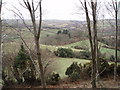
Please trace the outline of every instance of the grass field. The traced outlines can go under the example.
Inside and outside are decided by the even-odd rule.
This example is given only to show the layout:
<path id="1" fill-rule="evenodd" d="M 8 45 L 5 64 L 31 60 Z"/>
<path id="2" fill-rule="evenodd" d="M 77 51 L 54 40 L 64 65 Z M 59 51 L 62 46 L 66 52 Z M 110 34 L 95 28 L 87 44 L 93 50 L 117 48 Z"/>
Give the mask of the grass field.
<path id="1" fill-rule="evenodd" d="M 20 46 L 21 43 L 19 42 L 12 42 L 10 43 L 6 43 L 4 44 L 4 48 L 3 48 L 5 52 L 15 52 L 19 50 Z M 70 47 L 63 46 L 59 46 L 45 45 L 41 44 L 41 48 L 44 49 L 48 49 L 53 52 L 57 50 L 59 48 L 68 48 Z M 73 51 L 77 52 L 84 51 L 82 50 L 71 48 Z M 34 45 L 27 44 L 31 47 Z"/>
<path id="2" fill-rule="evenodd" d="M 62 78 L 66 77 L 65 72 L 68 66 L 69 67 L 74 61 L 82 64 L 84 64 L 90 62 L 90 60 L 81 59 L 71 58 L 55 58 L 55 63 L 54 61 L 53 66 L 55 66 L 55 71 L 59 73 L 61 75 L 61 79 Z M 84 48 L 88 48 L 89 51 L 90 49 L 89 40 L 85 40 L 77 42 L 62 46 L 57 46 L 45 45 L 41 44 L 41 48 L 44 49 L 48 49 L 53 52 L 55 51 L 59 48 L 70 48 L 74 51 L 78 52 L 80 51 L 84 51 L 79 49 L 74 49 L 74 46 L 79 46 Z M 19 42 L 17 41 L 18 42 L 5 43 L 4 46 L 4 51 L 7 52 L 15 52 L 19 50 L 20 44 L 20 40 Z M 110 56 L 115 54 L 115 50 L 113 49 L 105 48 L 101 47 L 100 51 L 102 52 L 100 53 L 105 53 L 108 59 L 109 57 L 110 59 Z M 42 31 L 42 36 L 43 38 L 47 36 L 45 35 L 52 35 L 57 34 L 55 33 L 59 30 L 53 30 L 52 32 Z M 22 35 L 27 38 L 24 39 L 29 39 L 29 41 L 31 37 L 29 36 L 32 34 L 27 34 L 29 33 Z M 120 58 L 120 51 L 118 51 L 118 55 Z M 106 44 L 100 43 L 102 47 L 102 45 L 104 45 Z M 31 41 L 30 44 L 32 43 Z"/>
<path id="3" fill-rule="evenodd" d="M 6 34 L 8 35 L 6 39 L 4 39 L 8 41 L 6 42 L 16 41 L 20 41 L 21 40 L 17 34 L 18 32 L 14 30 L 10 31 L 12 30 L 8 28 L 9 29 L 5 29 L 7 30 L 3 33 L 3 35 Z M 59 30 L 60 29 L 50 29 L 48 30 L 42 30 L 41 33 L 41 37 L 42 39 L 47 37 L 48 36 L 52 36 L 56 34 Z M 21 29 L 21 33 L 23 38 L 26 40 L 26 39 L 30 40 L 33 39 L 33 34 L 31 32 L 30 33 L 28 29 L 24 28 L 25 29 Z"/>
<path id="4" fill-rule="evenodd" d="M 64 46 L 66 46 L 70 48 L 70 47 L 79 46 L 84 48 L 88 48 L 89 51 L 90 49 L 90 47 L 89 40 L 85 40 L 77 42 L 70 44 Z M 115 55 L 115 51 L 116 50 L 107 48 L 101 47 L 106 44 L 100 43 L 98 44 L 101 46 L 100 50 L 102 54 L 106 54 L 107 58 L 108 58 L 112 55 L 116 56 Z M 118 51 L 118 58 L 120 58 L 120 51 Z"/>
<path id="5" fill-rule="evenodd" d="M 81 41 L 74 43 L 62 46 L 58 46 L 46 45 L 41 44 L 41 48 L 44 49 L 48 49 L 53 52 L 57 50 L 59 48 L 70 48 L 74 51 L 77 52 L 84 51 L 79 49 L 75 49 L 72 47 L 76 46 L 80 46 L 86 48 L 88 48 L 88 51 L 90 49 L 89 45 L 89 41 L 88 40 L 84 40 L 82 41 Z M 19 42 L 12 42 L 10 43 L 5 43 L 4 46 L 4 51 L 7 52 L 13 52 L 18 51 L 19 46 L 20 47 L 19 43 L 21 42 L 17 43 Z M 111 55 L 114 55 L 115 57 L 115 51 L 116 50 L 112 49 L 101 47 L 100 51 L 101 51 L 101 53 L 106 55 L 106 57 L 104 58 L 109 59 Z M 118 51 L 118 58 L 120 58 L 120 51 Z M 105 44 L 103 44 L 101 43 L 101 46 Z M 16 49 L 13 49 L 14 48 Z"/>
<path id="6" fill-rule="evenodd" d="M 60 74 L 61 78 L 63 78 L 67 77 L 65 74 L 65 72 L 67 68 L 68 67 L 74 62 L 78 62 L 79 65 L 79 63 L 84 64 L 90 62 L 90 60 L 81 59 L 71 58 L 55 58 L 55 62 L 54 60 L 53 64 L 55 68 L 55 72 L 58 72 Z"/>
<path id="7" fill-rule="evenodd" d="M 71 47 L 77 46 L 84 47 L 89 47 L 89 41 L 88 40 L 84 40 L 82 41 L 81 41 L 73 43 L 66 45 L 64 46 Z"/>
<path id="8" fill-rule="evenodd" d="M 53 63 L 52 64 L 53 68 L 54 66 L 54 71 L 60 74 L 61 78 L 63 78 L 67 77 L 65 74 L 66 69 L 74 62 L 78 62 L 79 65 L 81 62 L 82 65 L 86 63 L 89 63 L 91 61 L 89 60 L 83 59 L 69 58 L 55 58 Z M 113 62 L 109 62 L 109 64 L 113 64 Z M 119 62 L 118 64 L 120 64 Z"/>
<path id="9" fill-rule="evenodd" d="M 114 55 L 115 57 L 115 50 L 113 49 L 106 48 L 102 48 L 100 49 L 101 53 L 104 53 L 107 57 L 106 56 L 107 59 L 110 58 L 111 55 Z M 118 57 L 120 60 L 120 51 L 118 51 Z"/>
<path id="10" fill-rule="evenodd" d="M 71 47 L 61 46 L 57 46 L 45 45 L 41 44 L 42 49 L 48 49 L 52 51 L 55 51 L 59 48 L 69 48 Z M 82 50 L 71 48 L 72 50 L 77 52 L 78 51 L 84 51 Z"/>
<path id="11" fill-rule="evenodd" d="M 62 48 L 60 47 L 66 48 L 70 48 L 74 51 L 81 51 L 83 50 L 75 49 L 74 50 L 74 46 L 79 46 L 83 48 L 85 48 L 90 51 L 90 47 L 89 40 L 85 40 L 77 42 L 62 46 L 55 46 L 45 45 L 41 45 L 42 48 L 47 48 L 51 50 L 52 51 L 58 50 L 56 49 L 58 48 Z M 14 41 L 12 42 L 8 42 L 4 44 L 4 48 L 3 46 L 5 52 L 12 52 L 10 51 L 14 52 L 18 50 L 18 47 L 21 45 L 19 45 L 21 42 L 20 38 L 18 38 L 14 32 L 8 35 L 13 38 L 10 39 Z M 31 36 L 33 36 L 28 30 L 24 29 L 23 30 L 23 31 L 22 35 L 25 40 L 31 44 L 30 48 L 32 46 L 33 40 L 32 41 L 33 37 Z M 52 29 L 48 30 L 42 30 L 41 34 L 41 38 L 46 38 L 47 35 L 51 36 L 56 34 L 59 30 L 60 29 Z M 106 54 L 107 57 L 109 58 L 111 55 L 115 55 L 115 51 L 116 50 L 112 49 L 101 47 L 101 50 L 100 48 L 101 53 Z M 10 33 L 11 30 L 8 29 L 6 32 L 6 33 Z M 118 51 L 118 55 L 120 59 L 120 51 Z M 102 43 L 99 43 L 101 46 L 106 45 Z"/>
<path id="12" fill-rule="evenodd" d="M 47 35 L 52 36 L 56 34 L 58 34 L 56 33 L 60 30 L 56 29 L 51 29 L 49 30 L 43 30 L 41 33 L 41 37 L 44 38 L 45 38 Z"/>

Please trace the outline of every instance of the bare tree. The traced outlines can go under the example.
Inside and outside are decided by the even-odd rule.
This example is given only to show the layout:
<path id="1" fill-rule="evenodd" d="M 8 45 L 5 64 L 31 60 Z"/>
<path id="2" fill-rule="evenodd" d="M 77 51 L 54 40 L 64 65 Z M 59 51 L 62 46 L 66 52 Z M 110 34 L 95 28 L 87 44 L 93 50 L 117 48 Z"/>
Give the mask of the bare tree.
<path id="1" fill-rule="evenodd" d="M 96 84 L 96 77 L 99 75 L 96 75 L 97 64 L 96 66 L 98 58 L 98 48 L 97 33 L 97 13 L 96 15 L 97 11 L 97 0 L 93 1 L 93 0 L 88 1 L 84 0 L 84 2 L 83 2 L 80 0 L 80 2 L 82 6 L 83 10 L 84 9 L 86 17 L 87 25 L 88 32 L 89 36 L 90 45 L 92 58 L 92 70 L 91 77 L 92 75 L 91 79 L 92 83 L 91 81 L 92 87 L 92 88 L 96 88 L 97 87 Z M 92 15 L 92 22 L 90 19 L 90 15 Z M 90 8 L 92 12 L 91 12 L 87 9 Z M 92 29 L 92 24 L 93 26 L 93 32 Z"/>
<path id="2" fill-rule="evenodd" d="M 42 17 L 42 9 L 41 4 L 42 0 L 39 0 L 39 4 L 38 2 L 39 8 L 39 14 L 40 12 L 39 19 L 39 25 L 37 29 L 36 20 L 36 14 L 35 16 L 36 9 L 34 5 L 34 4 L 33 0 L 32 1 L 32 5 L 29 4 L 31 3 L 27 0 L 28 1 L 23 0 L 26 7 L 30 14 L 33 26 L 33 31 L 35 43 L 37 56 L 38 61 L 40 69 L 41 77 L 41 81 L 43 88 L 46 88 L 45 79 L 44 74 L 43 67 L 41 59 L 40 44 L 40 35 L 41 31 Z"/>
<path id="3" fill-rule="evenodd" d="M 118 43 L 118 9 L 117 0 L 115 0 L 115 4 L 114 8 L 115 12 L 115 21 L 116 25 L 115 23 L 116 29 L 116 40 L 115 53 L 115 61 L 114 74 L 114 80 L 117 81 L 117 58 L 118 54 L 117 56 Z M 114 4 L 113 3 L 113 5 L 114 5 Z"/>
<path id="4" fill-rule="evenodd" d="M 26 9 L 27 9 L 28 13 L 29 12 L 32 24 L 33 29 L 29 28 L 29 27 L 26 23 L 23 17 L 23 14 L 21 13 L 20 12 L 17 8 L 15 9 L 19 12 L 18 13 L 13 10 L 14 14 L 16 14 L 23 22 L 27 29 L 31 32 L 34 37 L 34 41 L 35 49 L 37 56 L 37 58 L 39 66 L 40 75 L 41 79 L 41 83 L 44 89 L 45 87 L 46 89 L 46 86 L 44 74 L 43 65 L 41 57 L 40 42 L 41 25 L 42 23 L 42 5 L 41 7 L 42 0 L 39 0 L 39 1 L 36 6 L 34 0 L 28 1 L 30 0 L 23 0 L 23 4 L 20 3 L 20 5 Z M 29 51 L 29 53 L 34 64 L 34 66 L 36 66 L 32 57 L 32 53 L 29 47 L 23 38 L 20 32 L 18 30 L 19 34 L 19 35 L 23 42 L 25 44 Z M 38 19 L 39 23 L 37 26 L 37 22 L 36 15 L 37 17 L 36 12 L 38 11 L 39 13 L 39 21 Z M 36 69 L 38 69 L 37 67 Z"/>
<path id="5" fill-rule="evenodd" d="M 2 7 L 2 0 L 0 0 L 0 78 L 1 80 L 1 76 L 2 72 L 1 74 L 2 70 L 2 21 L 1 17 L 2 13 L 1 15 Z"/>
<path id="6" fill-rule="evenodd" d="M 113 1 L 115 0 L 111 0 L 112 3 L 109 2 L 107 7 L 107 4 L 106 7 L 108 11 L 109 11 L 112 16 L 113 18 L 114 16 L 115 22 L 115 26 L 110 23 L 111 26 L 114 27 L 115 27 L 115 58 L 114 71 L 114 80 L 117 81 L 117 67 L 118 53 L 117 54 L 118 46 L 118 8 L 119 10 L 118 5 L 118 0 Z M 112 11 L 113 9 L 114 13 Z M 111 11 L 111 9 L 112 9 L 112 10 Z"/>

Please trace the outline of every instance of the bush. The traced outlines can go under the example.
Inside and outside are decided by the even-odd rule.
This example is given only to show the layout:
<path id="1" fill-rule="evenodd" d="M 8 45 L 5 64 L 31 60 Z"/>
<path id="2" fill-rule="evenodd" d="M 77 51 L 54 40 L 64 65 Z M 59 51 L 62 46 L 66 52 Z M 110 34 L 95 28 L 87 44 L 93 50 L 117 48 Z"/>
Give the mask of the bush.
<path id="1" fill-rule="evenodd" d="M 90 52 L 83 51 L 81 52 L 74 52 L 74 56 L 72 57 L 79 58 L 82 59 L 80 58 L 85 59 L 91 59 L 91 55 Z"/>
<path id="2" fill-rule="evenodd" d="M 98 61 L 98 70 L 100 74 L 100 76 L 105 76 L 109 75 L 109 65 L 107 61 L 101 58 L 99 58 Z M 91 76 L 92 68 L 92 62 L 85 64 L 84 67 L 84 73 L 88 73 L 88 76 Z M 102 72 L 102 73 L 101 74 L 101 72 Z"/>
<path id="3" fill-rule="evenodd" d="M 106 76 L 109 75 L 109 65 L 107 61 L 101 58 L 100 57 L 98 62 L 98 69 L 100 74 L 101 73 L 100 76 Z M 102 73 L 101 72 L 102 72 Z"/>
<path id="4" fill-rule="evenodd" d="M 109 74 L 113 76 L 114 74 L 114 68 L 115 64 L 111 64 L 109 67 Z M 120 75 L 120 65 L 118 65 L 117 68 L 117 73 L 119 77 Z"/>
<path id="5" fill-rule="evenodd" d="M 88 50 L 84 47 L 76 46 L 73 47 L 76 49 Z"/>
<path id="6" fill-rule="evenodd" d="M 81 57 L 81 58 L 88 59 L 92 58 L 91 57 L 91 53 L 90 52 L 82 51 L 81 53 L 80 51 Z"/>
<path id="7" fill-rule="evenodd" d="M 110 61 L 114 61 L 115 59 L 114 55 L 111 55 L 110 57 Z"/>
<path id="8" fill-rule="evenodd" d="M 81 53 L 79 52 L 74 52 L 74 57 L 76 58 L 80 58 L 78 59 L 82 58 Z"/>
<path id="9" fill-rule="evenodd" d="M 78 66 L 77 62 L 73 62 L 67 69 L 65 73 L 65 75 L 68 75 L 71 79 L 73 81 L 79 80 L 80 79 L 80 75 L 82 68 L 81 64 L 79 65 Z"/>
<path id="10" fill-rule="evenodd" d="M 61 34 L 62 32 L 60 29 L 57 33 L 57 34 Z"/>
<path id="11" fill-rule="evenodd" d="M 76 72 L 73 72 L 70 77 L 72 82 L 76 81 L 80 79 L 80 73 Z"/>
<path id="12" fill-rule="evenodd" d="M 58 73 L 54 72 L 53 72 L 48 76 L 47 80 L 47 84 L 54 85 L 58 84 L 60 79 L 60 75 Z"/>
<path id="13" fill-rule="evenodd" d="M 62 34 L 63 33 L 64 34 L 68 34 L 70 32 L 67 30 L 63 30 Z"/>
<path id="14" fill-rule="evenodd" d="M 109 73 L 110 75 L 114 75 L 114 64 L 110 64 L 112 65 L 109 65 Z"/>
<path id="15" fill-rule="evenodd" d="M 67 30 L 60 31 L 62 30 L 60 30 L 56 33 L 59 34 L 69 34 L 69 31 Z"/>
<path id="16" fill-rule="evenodd" d="M 75 49 L 84 49 L 82 47 L 78 46 L 74 46 Z"/>
<path id="17" fill-rule="evenodd" d="M 120 76 L 120 65 L 118 65 L 117 70 L 118 76 Z"/>
<path id="18" fill-rule="evenodd" d="M 24 72 L 23 76 L 25 81 L 24 82 L 28 84 L 31 84 L 36 81 L 36 78 L 33 70 L 26 70 L 28 71 Z"/>
<path id="19" fill-rule="evenodd" d="M 2 80 L 3 80 L 2 85 L 7 86 L 13 84 L 13 83 L 12 84 L 8 77 L 8 79 L 6 73 L 5 73 L 5 70 L 2 70 Z M 7 78 L 7 79 L 6 78 Z"/>
<path id="20" fill-rule="evenodd" d="M 66 48 L 58 48 L 57 51 L 54 52 L 56 56 L 63 57 L 68 57 L 72 58 L 73 57 L 73 53 L 72 49 Z"/>
<path id="21" fill-rule="evenodd" d="M 89 63 L 84 64 L 83 68 L 84 68 L 83 72 L 85 76 L 91 77 L 92 67 L 92 63 L 91 62 Z"/>
<path id="22" fill-rule="evenodd" d="M 77 58 L 90 59 L 91 57 L 91 56 L 90 52 L 83 51 L 81 52 L 73 52 L 72 49 L 68 48 L 58 48 L 57 51 L 54 52 L 56 56 L 63 57 L 68 57 L 73 58 L 73 57 Z"/>

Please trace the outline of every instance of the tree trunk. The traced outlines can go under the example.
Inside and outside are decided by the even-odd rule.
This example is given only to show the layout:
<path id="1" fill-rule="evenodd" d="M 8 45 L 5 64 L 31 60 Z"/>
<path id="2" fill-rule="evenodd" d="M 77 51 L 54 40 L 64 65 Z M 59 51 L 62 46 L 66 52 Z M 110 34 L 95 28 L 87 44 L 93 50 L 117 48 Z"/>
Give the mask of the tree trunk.
<path id="1" fill-rule="evenodd" d="M 115 16 L 116 28 L 116 39 L 115 44 L 116 42 L 115 51 L 115 60 L 114 73 L 114 80 L 117 81 L 117 52 L 118 44 L 117 46 L 118 42 L 117 44 L 118 40 L 118 34 L 117 36 L 118 30 L 118 13 L 117 0 L 116 0 L 115 4 L 116 4 Z"/>
<path id="2" fill-rule="evenodd" d="M 94 71 L 93 69 L 93 74 L 96 74 L 94 75 L 95 77 L 94 76 L 95 81 L 93 82 L 97 82 L 96 81 L 97 76 L 96 78 L 97 74 L 96 76 L 97 72 L 96 72 L 98 68 L 97 67 L 98 51 L 98 47 L 97 38 L 97 26 L 96 13 L 96 4 L 98 3 L 91 1 L 92 10 L 93 22 L 93 26 L 94 36 L 93 40 L 94 44 L 94 58 L 93 63 L 94 67 L 93 65 Z M 92 88 L 96 88 L 96 84 L 95 86 Z"/>
<path id="3" fill-rule="evenodd" d="M 24 2 L 29 11 L 31 18 L 33 29 L 34 34 L 35 46 L 36 46 L 35 49 L 36 47 L 37 58 L 39 66 L 41 81 L 41 85 L 42 83 L 43 88 L 46 88 L 46 86 L 44 74 L 43 66 L 41 57 L 40 44 L 39 42 L 40 40 L 41 27 L 42 21 L 42 8 L 41 4 L 42 0 L 39 0 L 39 5 L 38 3 L 39 7 L 39 14 L 40 12 L 39 19 L 40 17 L 39 21 L 39 25 L 37 29 L 36 19 L 35 10 L 36 12 L 35 8 L 33 0 L 32 0 L 32 4 L 31 6 L 29 1 L 26 2 L 28 3 Z"/>
<path id="4" fill-rule="evenodd" d="M 36 46 L 36 50 L 38 62 L 40 70 L 41 76 L 41 83 L 44 89 L 45 87 L 46 89 L 46 86 L 44 74 L 43 66 L 41 58 L 41 54 L 39 42 L 39 39 L 36 38 L 35 40 Z"/>
<path id="5" fill-rule="evenodd" d="M 90 18 L 89 17 L 88 10 L 86 2 L 86 0 L 85 0 L 84 4 L 85 6 L 85 10 L 87 23 L 88 30 L 89 34 L 89 38 L 91 50 L 92 58 L 92 68 L 91 79 L 92 83 L 91 81 L 92 85 L 92 88 L 96 88 L 96 64 L 95 57 L 96 56 L 95 53 L 94 49 L 95 51 L 93 44 L 92 38 L 91 27 Z"/>
<path id="6" fill-rule="evenodd" d="M 2 70 L 2 23 L 1 14 L 2 4 L 2 0 L 0 2 L 0 79 L 2 79 L 2 72 L 1 74 Z"/>

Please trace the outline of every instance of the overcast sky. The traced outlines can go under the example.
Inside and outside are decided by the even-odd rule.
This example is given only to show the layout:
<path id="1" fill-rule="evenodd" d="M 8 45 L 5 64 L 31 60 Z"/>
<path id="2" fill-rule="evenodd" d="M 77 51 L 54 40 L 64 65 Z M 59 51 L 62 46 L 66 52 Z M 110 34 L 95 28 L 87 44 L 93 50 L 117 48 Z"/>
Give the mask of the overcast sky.
<path id="1" fill-rule="evenodd" d="M 82 15 L 83 13 L 80 11 L 78 11 L 78 5 L 80 5 L 79 0 L 42 0 L 43 15 L 43 19 L 52 19 L 67 20 L 85 20 L 85 15 Z M 4 1 L 3 10 L 3 18 L 12 19 L 14 18 L 13 12 L 9 11 L 12 10 L 14 10 L 14 7 L 18 8 L 22 14 L 23 13 L 24 13 L 24 17 L 27 19 L 29 18 L 29 14 L 27 12 L 24 8 L 20 6 L 18 0 L 2 0 Z M 107 13 L 106 11 L 102 11 L 101 13 L 106 12 L 105 18 L 110 18 L 110 17 Z M 82 14 L 80 15 L 76 13 L 80 13 Z M 21 1 L 23 0 L 19 0 Z M 34 0 L 36 1 L 38 0 Z"/>

